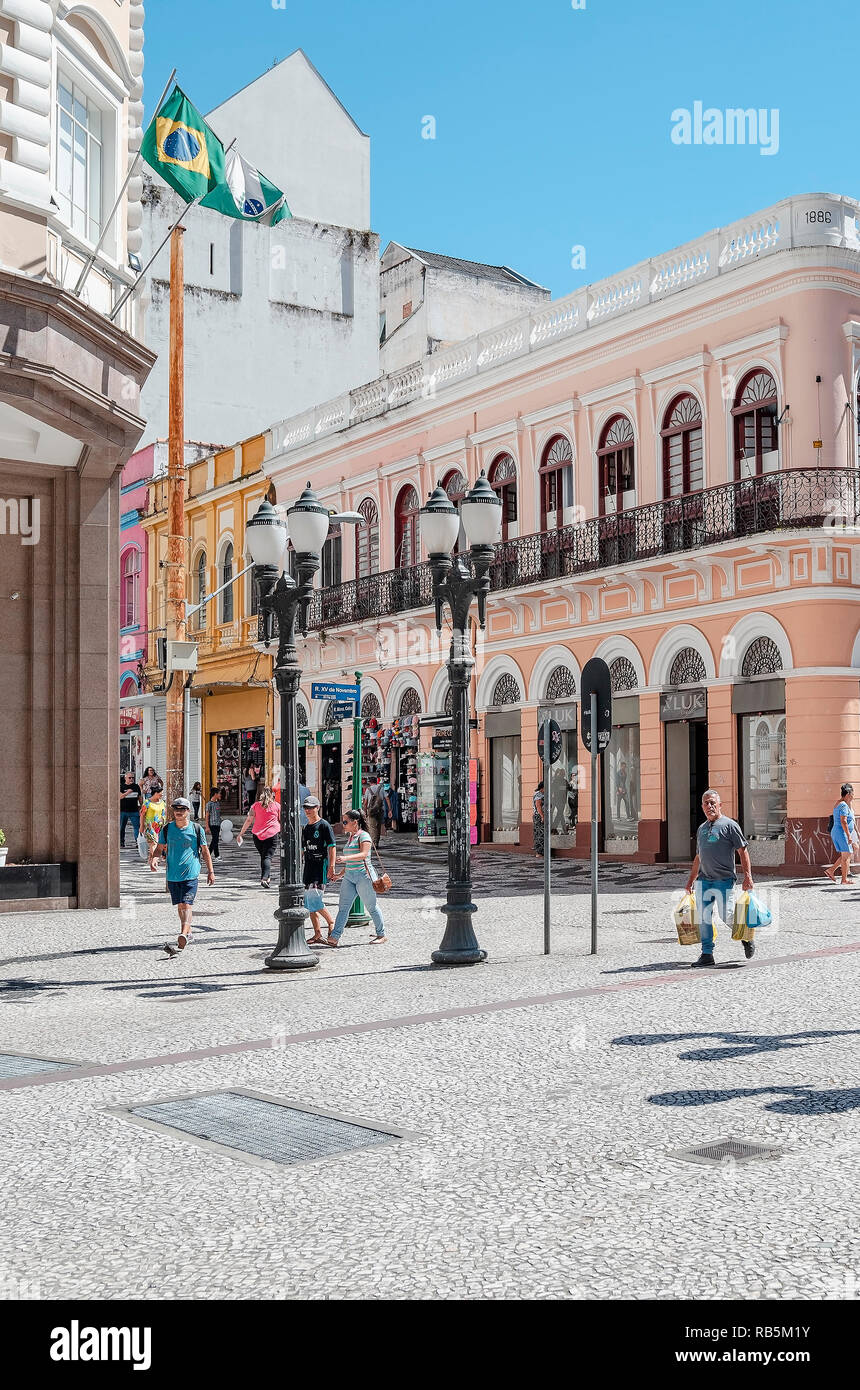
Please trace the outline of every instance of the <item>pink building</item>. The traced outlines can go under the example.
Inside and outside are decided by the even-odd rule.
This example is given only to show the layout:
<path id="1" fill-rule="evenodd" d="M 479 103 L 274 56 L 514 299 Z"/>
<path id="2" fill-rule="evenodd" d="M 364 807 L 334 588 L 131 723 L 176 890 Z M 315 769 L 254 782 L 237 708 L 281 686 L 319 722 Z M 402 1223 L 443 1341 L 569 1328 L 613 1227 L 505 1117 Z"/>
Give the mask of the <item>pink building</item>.
<path id="1" fill-rule="evenodd" d="M 131 698 L 142 693 L 139 663 L 145 660 L 147 623 L 146 598 L 148 581 L 146 536 L 140 525 L 140 519 L 146 508 L 147 484 L 153 475 L 156 463 L 156 450 L 165 446 L 154 443 L 140 449 L 131 456 L 122 471 L 120 500 L 120 699 L 125 702 L 120 707 L 120 772 L 132 771 L 139 777 L 143 772 L 143 707 L 127 703 Z"/>
<path id="2" fill-rule="evenodd" d="M 703 790 L 714 785 L 750 837 L 754 864 L 810 869 L 830 855 L 827 821 L 843 780 L 860 780 L 860 455 L 858 441 L 860 354 L 860 203 L 827 193 L 797 196 L 426 358 L 271 429 L 266 464 L 281 503 L 296 497 L 308 479 L 330 504 L 362 510 L 366 527 L 329 543 L 328 585 L 314 601 L 305 686 L 360 668 L 368 713 L 384 727 L 419 710 L 418 798 L 444 834 L 447 637 L 435 639 L 428 568 L 420 550 L 417 511 L 438 480 L 457 498 L 484 469 L 504 504 L 504 533 L 494 562 L 486 632 L 476 636 L 473 755 L 479 766 L 477 823 L 482 840 L 531 849 L 537 722 L 548 709 L 565 730 L 565 750 L 550 789 L 553 844 L 576 856 L 588 850 L 588 767 L 579 742 L 577 697 L 583 665 L 594 654 L 607 659 L 615 692 L 613 740 L 603 761 L 600 835 L 603 852 L 642 861 L 689 858 Z M 325 705 L 305 700 L 310 729 L 326 725 Z M 316 784 L 335 772 L 331 755 Z"/>

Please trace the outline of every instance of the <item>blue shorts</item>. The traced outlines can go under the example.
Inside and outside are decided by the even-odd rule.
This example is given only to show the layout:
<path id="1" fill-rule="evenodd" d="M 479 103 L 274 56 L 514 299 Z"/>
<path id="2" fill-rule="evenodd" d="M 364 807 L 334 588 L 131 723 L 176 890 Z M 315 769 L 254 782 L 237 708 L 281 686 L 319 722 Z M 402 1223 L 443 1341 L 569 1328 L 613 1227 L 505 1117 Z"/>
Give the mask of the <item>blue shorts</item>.
<path id="1" fill-rule="evenodd" d="M 186 904 L 190 905 L 194 903 L 198 888 L 198 879 L 179 881 L 166 881 L 173 905 Z"/>

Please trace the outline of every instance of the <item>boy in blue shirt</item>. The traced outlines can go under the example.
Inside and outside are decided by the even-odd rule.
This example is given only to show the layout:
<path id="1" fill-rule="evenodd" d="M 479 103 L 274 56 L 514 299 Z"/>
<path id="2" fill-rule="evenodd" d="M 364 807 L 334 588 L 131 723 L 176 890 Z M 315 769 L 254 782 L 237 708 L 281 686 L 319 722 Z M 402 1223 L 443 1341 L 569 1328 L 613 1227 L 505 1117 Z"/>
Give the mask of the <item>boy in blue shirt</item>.
<path id="1" fill-rule="evenodd" d="M 150 867 L 155 872 L 160 855 L 165 854 L 167 862 L 167 884 L 173 904 L 179 909 L 180 929 L 176 945 L 166 944 L 163 948 L 171 959 L 186 947 L 192 928 L 192 908 L 197 892 L 202 856 L 207 868 L 207 882 L 211 885 L 215 880 L 213 865 L 202 827 L 193 823 L 191 802 L 184 798 L 177 798 L 172 804 L 173 819 L 160 829 L 157 845 L 153 854 Z"/>

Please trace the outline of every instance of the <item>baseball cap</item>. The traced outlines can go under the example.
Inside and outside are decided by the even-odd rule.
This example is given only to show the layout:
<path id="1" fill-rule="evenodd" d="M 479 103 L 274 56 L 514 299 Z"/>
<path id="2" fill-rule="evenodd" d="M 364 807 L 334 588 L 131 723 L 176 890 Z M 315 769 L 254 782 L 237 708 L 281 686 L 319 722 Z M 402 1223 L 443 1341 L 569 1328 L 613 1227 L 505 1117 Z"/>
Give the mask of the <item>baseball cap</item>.
<path id="1" fill-rule="evenodd" d="M 319 808 L 321 804 L 319 800 L 312 796 L 305 798 L 304 805 L 305 808 Z"/>
<path id="2" fill-rule="evenodd" d="M 192 809 L 190 801 L 183 797 L 175 799 L 171 804 L 171 809 L 186 809 L 190 810 Z"/>

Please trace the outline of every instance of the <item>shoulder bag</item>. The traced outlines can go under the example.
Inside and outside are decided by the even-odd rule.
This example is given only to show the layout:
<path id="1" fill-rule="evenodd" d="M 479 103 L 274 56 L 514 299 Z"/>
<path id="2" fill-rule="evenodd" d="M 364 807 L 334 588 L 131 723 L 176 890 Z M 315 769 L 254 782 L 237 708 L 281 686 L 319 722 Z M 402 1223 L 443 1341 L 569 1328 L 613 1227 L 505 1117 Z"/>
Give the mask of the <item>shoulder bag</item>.
<path id="1" fill-rule="evenodd" d="M 371 879 L 375 891 L 377 895 L 383 895 L 392 889 L 392 882 L 390 877 L 384 869 L 378 849 L 376 849 L 377 858 L 379 859 L 380 875 L 378 878 L 374 877 L 372 870 L 371 862 L 373 853 L 373 848 L 371 848 L 371 854 L 365 862 L 368 875 Z"/>

